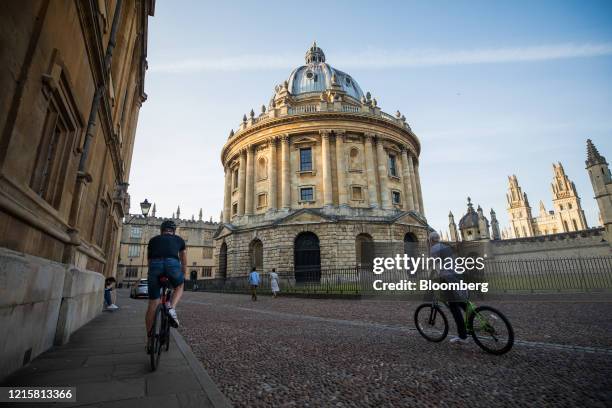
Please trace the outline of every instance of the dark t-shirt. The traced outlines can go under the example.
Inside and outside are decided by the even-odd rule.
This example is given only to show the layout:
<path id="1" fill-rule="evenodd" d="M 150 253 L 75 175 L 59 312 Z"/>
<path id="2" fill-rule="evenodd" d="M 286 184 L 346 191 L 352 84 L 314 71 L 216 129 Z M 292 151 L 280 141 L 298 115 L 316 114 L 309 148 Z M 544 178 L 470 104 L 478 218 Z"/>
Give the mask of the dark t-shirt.
<path id="1" fill-rule="evenodd" d="M 163 234 L 154 237 L 149 241 L 147 249 L 148 259 L 155 258 L 174 258 L 179 259 L 179 252 L 186 249 L 185 241 L 179 235 Z"/>

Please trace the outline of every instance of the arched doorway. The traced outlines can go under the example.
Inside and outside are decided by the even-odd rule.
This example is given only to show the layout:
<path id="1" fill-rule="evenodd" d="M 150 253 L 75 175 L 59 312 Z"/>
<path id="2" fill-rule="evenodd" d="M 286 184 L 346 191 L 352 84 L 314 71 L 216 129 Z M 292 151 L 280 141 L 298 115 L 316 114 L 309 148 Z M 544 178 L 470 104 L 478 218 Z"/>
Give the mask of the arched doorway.
<path id="1" fill-rule="evenodd" d="M 418 240 L 415 234 L 411 232 L 407 232 L 409 233 L 406 233 L 403 240 L 404 244 L 404 253 L 408 255 L 409 257 L 413 257 L 417 256 L 418 248 Z"/>
<path id="2" fill-rule="evenodd" d="M 373 263 L 374 253 L 374 243 L 373 239 L 368 233 L 362 233 L 356 236 L 355 243 L 356 263 L 358 267 L 361 266 L 370 265 Z"/>
<path id="3" fill-rule="evenodd" d="M 303 232 L 298 234 L 294 243 L 294 266 L 296 283 L 303 282 L 319 282 L 321 273 L 319 240 L 316 234 L 309 232 Z"/>
<path id="4" fill-rule="evenodd" d="M 227 243 L 223 242 L 220 249 L 219 256 L 218 278 L 225 280 L 227 276 Z"/>
<path id="5" fill-rule="evenodd" d="M 249 246 L 249 252 L 250 268 L 255 267 L 260 273 L 263 269 L 263 245 L 262 241 L 258 239 L 254 239 Z"/>

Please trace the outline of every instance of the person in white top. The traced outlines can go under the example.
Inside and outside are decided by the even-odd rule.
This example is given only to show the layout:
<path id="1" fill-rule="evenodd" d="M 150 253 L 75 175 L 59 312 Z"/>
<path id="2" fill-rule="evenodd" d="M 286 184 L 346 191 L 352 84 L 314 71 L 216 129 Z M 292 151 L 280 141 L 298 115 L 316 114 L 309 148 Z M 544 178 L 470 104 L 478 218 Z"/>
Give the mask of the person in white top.
<path id="1" fill-rule="evenodd" d="M 271 273 L 270 274 L 270 281 L 272 293 L 274 298 L 278 297 L 277 296 L 277 293 L 280 292 L 279 283 L 279 279 L 278 275 L 275 270 L 275 268 L 273 268 Z"/>

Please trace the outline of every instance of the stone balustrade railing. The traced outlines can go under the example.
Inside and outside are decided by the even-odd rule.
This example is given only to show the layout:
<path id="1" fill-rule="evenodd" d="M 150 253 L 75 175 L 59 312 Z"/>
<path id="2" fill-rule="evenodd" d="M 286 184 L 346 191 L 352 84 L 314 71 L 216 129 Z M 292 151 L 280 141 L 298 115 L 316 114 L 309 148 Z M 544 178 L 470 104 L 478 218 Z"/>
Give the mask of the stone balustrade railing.
<path id="1" fill-rule="evenodd" d="M 364 104 L 358 105 L 338 102 L 334 103 L 322 102 L 318 104 L 303 104 L 292 106 L 285 105 L 280 107 L 271 109 L 263 113 L 256 117 L 245 118 L 239 126 L 237 132 L 230 137 L 230 138 L 258 123 L 264 122 L 265 120 L 292 115 L 299 115 L 316 113 L 321 112 L 341 112 L 349 114 L 369 115 L 377 117 L 411 131 L 410 127 L 403 116 L 397 117 L 382 111 L 376 106 Z"/>

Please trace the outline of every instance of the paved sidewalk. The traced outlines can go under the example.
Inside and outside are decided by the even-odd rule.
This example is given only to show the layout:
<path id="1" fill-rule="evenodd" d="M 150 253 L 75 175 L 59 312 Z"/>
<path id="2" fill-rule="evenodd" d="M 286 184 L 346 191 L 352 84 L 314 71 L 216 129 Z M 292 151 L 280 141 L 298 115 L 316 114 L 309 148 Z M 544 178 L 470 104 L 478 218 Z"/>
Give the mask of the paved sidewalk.
<path id="1" fill-rule="evenodd" d="M 166 408 L 175 407 L 229 407 L 229 402 L 212 381 L 178 331 L 174 330 L 169 351 L 162 354 L 160 366 L 156 372 L 151 372 L 148 356 L 144 349 L 144 312 L 147 300 L 129 300 L 128 290 L 118 290 L 119 311 L 105 312 L 74 333 L 67 345 L 53 348 L 7 378 L 2 386 L 76 386 L 77 403 L 53 404 L 30 403 L 34 407 L 55 406 L 74 406 L 109 408 L 162 406 Z M 22 408 L 28 404 L 18 404 Z"/>

